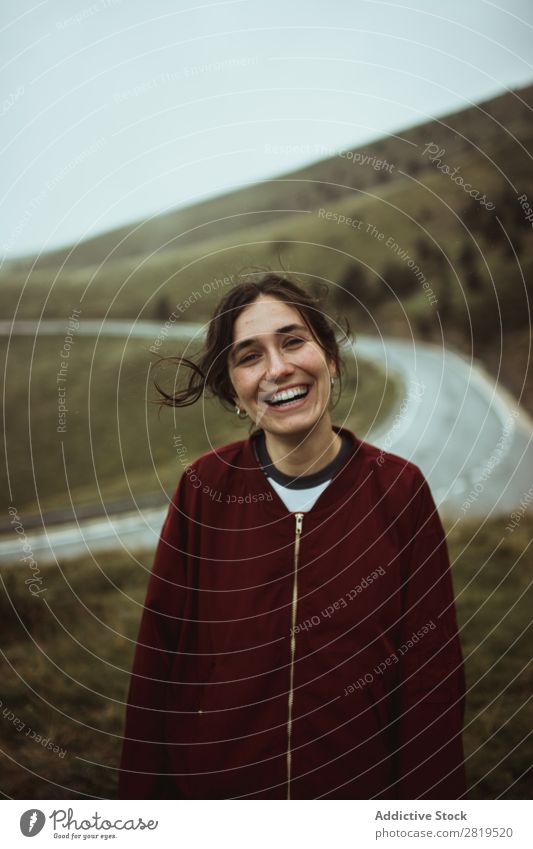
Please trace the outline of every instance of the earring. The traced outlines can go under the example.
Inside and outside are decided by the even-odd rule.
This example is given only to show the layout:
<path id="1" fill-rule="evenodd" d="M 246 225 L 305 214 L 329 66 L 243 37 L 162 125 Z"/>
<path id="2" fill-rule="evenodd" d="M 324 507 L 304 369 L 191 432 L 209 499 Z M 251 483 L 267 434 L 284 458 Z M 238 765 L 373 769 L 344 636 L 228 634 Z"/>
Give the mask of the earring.
<path id="1" fill-rule="evenodd" d="M 330 384 L 332 388 L 333 388 L 335 381 L 335 376 L 330 376 Z"/>
<path id="2" fill-rule="evenodd" d="M 237 415 L 240 419 L 243 419 L 247 417 L 247 413 L 245 411 L 241 411 L 239 407 L 236 404 L 235 407 L 235 411 Z M 243 413 L 242 415 L 240 414 Z"/>

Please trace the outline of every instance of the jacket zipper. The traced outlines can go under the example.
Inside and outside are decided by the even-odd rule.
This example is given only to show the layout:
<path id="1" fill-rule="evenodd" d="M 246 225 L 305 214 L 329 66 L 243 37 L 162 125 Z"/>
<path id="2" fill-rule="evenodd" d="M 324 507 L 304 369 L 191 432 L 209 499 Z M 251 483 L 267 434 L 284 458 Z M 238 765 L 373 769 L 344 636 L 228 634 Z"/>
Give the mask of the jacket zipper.
<path id="1" fill-rule="evenodd" d="M 290 651 L 291 655 L 290 668 L 290 678 L 288 700 L 287 748 L 287 799 L 290 799 L 292 755 L 291 748 L 292 718 L 293 696 L 294 668 L 294 663 L 296 643 L 295 635 L 298 595 L 297 577 L 300 542 L 304 513 L 298 512 L 294 514 L 296 520 L 295 533 L 294 556 L 293 581 L 291 631 Z"/>

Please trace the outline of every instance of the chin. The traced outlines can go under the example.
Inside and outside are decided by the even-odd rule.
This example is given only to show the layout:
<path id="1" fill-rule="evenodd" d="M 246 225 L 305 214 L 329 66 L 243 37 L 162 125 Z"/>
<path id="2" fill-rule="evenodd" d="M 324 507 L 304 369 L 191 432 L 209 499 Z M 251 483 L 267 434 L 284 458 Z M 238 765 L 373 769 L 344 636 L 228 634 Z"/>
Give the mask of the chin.
<path id="1" fill-rule="evenodd" d="M 279 421 L 270 419 L 267 421 L 263 418 L 259 425 L 260 427 L 275 434 L 283 434 L 292 433 L 296 434 L 302 432 L 306 433 L 312 430 L 320 422 L 320 417 L 305 415 L 307 416 L 297 416 L 295 415 Z"/>

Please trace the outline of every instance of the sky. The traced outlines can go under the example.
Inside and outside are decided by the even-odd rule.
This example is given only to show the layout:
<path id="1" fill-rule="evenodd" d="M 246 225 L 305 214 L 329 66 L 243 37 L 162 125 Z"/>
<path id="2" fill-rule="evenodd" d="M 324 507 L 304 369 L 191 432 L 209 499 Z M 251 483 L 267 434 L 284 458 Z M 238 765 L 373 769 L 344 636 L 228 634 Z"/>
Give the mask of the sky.
<path id="1" fill-rule="evenodd" d="M 43 0 L 2 4 L 0 15 L 0 54 L 3 58 L 0 94 L 2 166 L 0 170 L 0 258 L 46 251 L 297 168 L 342 150 L 366 144 L 371 154 L 371 141 L 533 81 L 533 3 L 529 0 L 447 0 L 446 4 L 427 0 L 265 0 Z"/>

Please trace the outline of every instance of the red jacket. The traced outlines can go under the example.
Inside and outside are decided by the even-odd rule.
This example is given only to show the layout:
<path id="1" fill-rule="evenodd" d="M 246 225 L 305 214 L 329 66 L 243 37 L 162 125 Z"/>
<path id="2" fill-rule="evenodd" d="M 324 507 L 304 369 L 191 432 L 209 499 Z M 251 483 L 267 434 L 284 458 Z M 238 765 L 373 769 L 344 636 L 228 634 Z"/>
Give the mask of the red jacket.
<path id="1" fill-rule="evenodd" d="M 309 512 L 290 513 L 263 474 L 253 448 L 253 436 L 205 453 L 185 469 L 170 505 L 157 548 L 140 627 L 129 694 L 119 780 L 119 798 L 457 799 L 466 792 L 462 742 L 465 685 L 450 569 L 443 529 L 427 483 L 416 465 L 359 440 L 350 430 L 333 426 L 352 437 L 352 452 Z"/>

